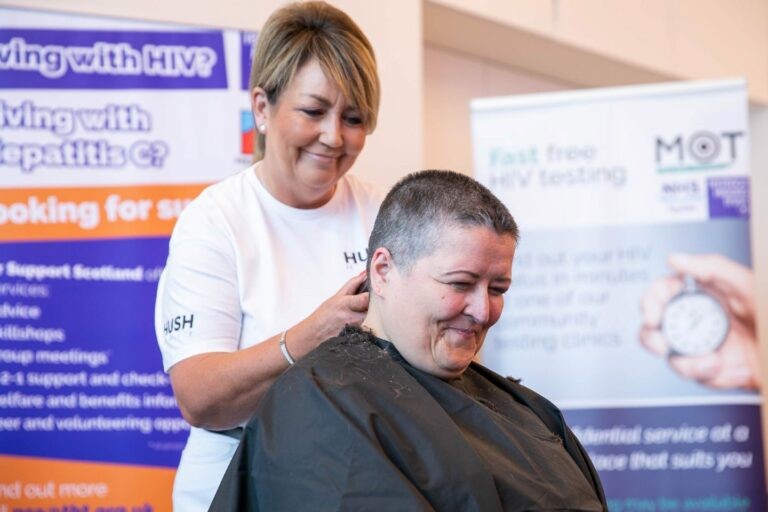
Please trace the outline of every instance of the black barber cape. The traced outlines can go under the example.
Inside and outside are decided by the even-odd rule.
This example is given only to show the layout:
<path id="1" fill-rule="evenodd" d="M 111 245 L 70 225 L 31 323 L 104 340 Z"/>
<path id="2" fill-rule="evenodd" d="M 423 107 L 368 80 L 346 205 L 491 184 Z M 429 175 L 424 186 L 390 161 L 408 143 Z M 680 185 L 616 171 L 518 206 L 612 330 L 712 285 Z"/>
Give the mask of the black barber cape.
<path id="1" fill-rule="evenodd" d="M 265 395 L 253 419 L 248 423 L 239 447 L 221 483 L 210 511 L 325 511 L 348 510 L 377 511 L 516 511 L 551 510 L 596 511 L 607 510 L 601 483 L 587 455 L 553 404 L 529 389 L 474 363 L 455 381 L 444 381 L 410 366 L 390 343 L 358 330 L 349 330 L 326 342 L 285 372 Z"/>

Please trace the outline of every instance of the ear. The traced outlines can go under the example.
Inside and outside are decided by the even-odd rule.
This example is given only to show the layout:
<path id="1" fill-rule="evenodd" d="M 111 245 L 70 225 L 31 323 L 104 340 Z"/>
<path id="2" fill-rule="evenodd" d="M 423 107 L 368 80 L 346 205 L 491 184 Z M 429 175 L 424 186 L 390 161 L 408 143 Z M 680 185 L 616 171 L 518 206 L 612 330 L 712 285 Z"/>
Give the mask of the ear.
<path id="1" fill-rule="evenodd" d="M 378 247 L 371 256 L 369 277 L 371 292 L 382 298 L 386 292 L 386 289 L 392 277 L 392 273 L 395 268 L 394 261 L 390 252 L 386 247 Z"/>
<path id="2" fill-rule="evenodd" d="M 257 128 L 261 125 L 266 124 L 269 116 L 271 106 L 266 91 L 260 87 L 254 87 L 251 92 L 251 101 L 252 111 Z"/>

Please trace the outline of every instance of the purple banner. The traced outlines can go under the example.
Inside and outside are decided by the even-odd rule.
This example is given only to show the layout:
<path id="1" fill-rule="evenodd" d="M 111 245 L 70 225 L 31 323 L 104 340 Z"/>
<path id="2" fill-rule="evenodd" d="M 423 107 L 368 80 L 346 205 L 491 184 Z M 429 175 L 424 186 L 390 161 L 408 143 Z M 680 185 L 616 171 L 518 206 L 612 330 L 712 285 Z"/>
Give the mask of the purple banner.
<path id="1" fill-rule="evenodd" d="M 0 454 L 100 462 L 175 467 L 189 428 L 180 415 L 167 375 L 163 371 L 151 321 L 158 277 L 167 256 L 167 237 L 155 238 L 91 241 L 0 244 L 0 415 L 3 419 Z M 72 278 L 69 268 L 79 271 L 81 278 Z"/>
<path id="2" fill-rule="evenodd" d="M 708 188 L 709 212 L 709 218 L 741 218 L 748 219 L 750 214 L 749 191 L 749 178 L 738 176 L 736 177 L 721 177 L 711 178 L 707 180 Z"/>
<path id="3" fill-rule="evenodd" d="M 0 29 L 0 88 L 50 89 L 227 89 L 226 65 L 222 31 L 168 32 L 30 29 Z"/>
<path id="4" fill-rule="evenodd" d="M 760 407 L 756 405 L 690 405 L 683 406 L 574 410 L 565 411 L 568 422 L 588 452 L 601 477 L 612 512 L 645 511 L 765 511 L 766 507 L 763 449 L 761 437 Z"/>
<path id="5" fill-rule="evenodd" d="M 241 55 L 240 64 L 241 86 L 242 90 L 247 91 L 249 90 L 249 82 L 250 78 L 251 64 L 258 38 L 258 32 L 249 32 L 245 31 L 240 33 L 240 57 Z"/>

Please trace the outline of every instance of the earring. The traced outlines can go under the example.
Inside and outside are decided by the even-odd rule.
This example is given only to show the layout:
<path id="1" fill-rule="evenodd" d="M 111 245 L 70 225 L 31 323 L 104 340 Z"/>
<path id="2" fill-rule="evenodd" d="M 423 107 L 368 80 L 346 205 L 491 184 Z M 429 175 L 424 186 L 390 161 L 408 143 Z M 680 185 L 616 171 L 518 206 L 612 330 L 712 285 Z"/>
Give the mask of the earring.
<path id="1" fill-rule="evenodd" d="M 264 134 L 266 130 L 266 126 L 264 124 L 260 124 L 258 128 L 260 133 Z"/>

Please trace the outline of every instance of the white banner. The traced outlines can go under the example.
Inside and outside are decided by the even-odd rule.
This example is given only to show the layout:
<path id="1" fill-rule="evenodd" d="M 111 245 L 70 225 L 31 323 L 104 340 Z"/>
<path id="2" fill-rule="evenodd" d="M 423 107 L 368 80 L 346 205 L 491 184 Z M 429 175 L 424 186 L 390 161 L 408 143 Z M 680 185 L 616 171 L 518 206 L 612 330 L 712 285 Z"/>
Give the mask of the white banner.
<path id="1" fill-rule="evenodd" d="M 513 282 L 502 318 L 486 340 L 482 361 L 502 374 L 517 377 L 567 410 L 567 415 L 602 475 L 613 510 L 647 510 L 631 507 L 646 504 L 648 510 L 704 510 L 716 505 L 718 510 L 765 510 L 765 490 L 760 429 L 760 385 L 749 233 L 749 152 L 746 89 L 742 80 L 653 85 L 473 100 L 472 128 L 476 177 L 505 202 L 520 225 L 521 238 L 513 267 Z"/>

